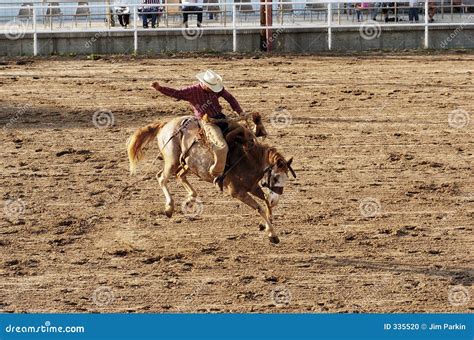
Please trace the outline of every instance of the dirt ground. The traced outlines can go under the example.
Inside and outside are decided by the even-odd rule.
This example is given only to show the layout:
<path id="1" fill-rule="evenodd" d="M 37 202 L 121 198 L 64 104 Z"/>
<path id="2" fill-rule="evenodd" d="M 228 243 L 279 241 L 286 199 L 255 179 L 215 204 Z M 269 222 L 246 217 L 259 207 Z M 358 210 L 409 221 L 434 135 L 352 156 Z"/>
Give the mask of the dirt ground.
<path id="1" fill-rule="evenodd" d="M 7 312 L 473 312 L 474 187 L 473 170 L 474 54 L 453 54 L 449 55 L 385 55 L 330 57 L 242 57 L 238 56 L 158 59 L 102 58 L 98 60 L 70 59 L 4 60 L 0 62 L 1 196 L 3 204 L 0 233 L 0 311 Z M 129 177 L 124 143 L 135 129 L 156 120 L 190 113 L 188 104 L 163 97 L 148 87 L 152 79 L 176 87 L 191 83 L 196 72 L 208 68 L 218 71 L 247 112 L 261 112 L 270 135 L 266 142 L 277 147 L 287 157 L 293 156 L 297 178 L 289 181 L 273 222 L 282 242 L 273 246 L 258 228 L 259 220 L 256 212 L 191 176 L 203 202 L 202 213 L 193 218 L 180 211 L 185 191 L 172 181 L 177 210 L 171 220 L 164 216 L 163 195 L 154 176 L 161 166 L 156 145 L 149 149 L 138 176 Z"/>

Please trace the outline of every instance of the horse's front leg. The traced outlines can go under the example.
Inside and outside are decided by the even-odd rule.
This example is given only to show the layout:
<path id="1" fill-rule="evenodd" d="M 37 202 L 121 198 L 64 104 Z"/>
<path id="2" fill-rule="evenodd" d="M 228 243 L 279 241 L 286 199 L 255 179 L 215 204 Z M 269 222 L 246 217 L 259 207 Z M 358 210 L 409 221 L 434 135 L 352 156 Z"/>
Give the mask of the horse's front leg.
<path id="1" fill-rule="evenodd" d="M 254 198 L 250 196 L 248 192 L 232 192 L 231 190 L 231 195 L 249 206 L 254 209 L 257 210 L 260 215 L 265 221 L 265 230 L 271 242 L 276 244 L 280 242 L 278 237 L 275 232 L 272 225 L 271 218 L 271 214 L 268 213 L 268 209 L 264 209 L 258 202 L 256 202 Z"/>
<path id="2" fill-rule="evenodd" d="M 266 218 L 271 222 L 269 223 L 273 223 L 272 208 L 272 207 L 261 187 L 259 185 L 254 187 L 251 191 L 252 194 L 265 202 L 266 212 Z M 265 230 L 266 229 L 266 225 L 260 224 L 259 226 L 261 231 Z"/>
<path id="3" fill-rule="evenodd" d="M 168 181 L 171 175 L 173 174 L 174 168 L 173 166 L 169 166 L 165 164 L 165 167 L 160 176 L 158 179 L 160 187 L 161 187 L 165 196 L 165 215 L 170 218 L 173 214 L 174 210 L 174 201 L 169 190 L 167 186 Z"/>

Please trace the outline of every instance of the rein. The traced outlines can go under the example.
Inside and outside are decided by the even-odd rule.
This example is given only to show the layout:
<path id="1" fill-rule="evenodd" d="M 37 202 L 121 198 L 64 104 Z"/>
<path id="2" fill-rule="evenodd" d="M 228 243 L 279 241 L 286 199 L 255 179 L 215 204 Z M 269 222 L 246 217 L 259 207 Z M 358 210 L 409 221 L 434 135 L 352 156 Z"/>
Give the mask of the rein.
<path id="1" fill-rule="evenodd" d="M 281 186 L 274 186 L 270 185 L 271 178 L 271 174 L 273 167 L 277 164 L 273 164 L 266 167 L 263 174 L 265 177 L 265 173 L 267 176 L 267 180 L 261 185 L 264 187 L 268 188 L 268 189 L 276 194 L 281 195 L 283 192 L 283 187 Z"/>

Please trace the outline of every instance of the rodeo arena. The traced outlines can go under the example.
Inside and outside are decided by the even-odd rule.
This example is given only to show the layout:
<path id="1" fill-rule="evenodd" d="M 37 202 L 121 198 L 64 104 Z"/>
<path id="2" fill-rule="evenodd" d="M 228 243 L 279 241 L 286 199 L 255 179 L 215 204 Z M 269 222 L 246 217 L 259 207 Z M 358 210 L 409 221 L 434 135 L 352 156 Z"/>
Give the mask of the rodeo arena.
<path id="1" fill-rule="evenodd" d="M 301 0 L 92 0 L 86 1 L 0 0 L 0 123 L 1 127 L 0 312 L 8 313 L 473 313 L 474 191 L 473 169 L 474 137 L 474 0 L 345 1 Z"/>

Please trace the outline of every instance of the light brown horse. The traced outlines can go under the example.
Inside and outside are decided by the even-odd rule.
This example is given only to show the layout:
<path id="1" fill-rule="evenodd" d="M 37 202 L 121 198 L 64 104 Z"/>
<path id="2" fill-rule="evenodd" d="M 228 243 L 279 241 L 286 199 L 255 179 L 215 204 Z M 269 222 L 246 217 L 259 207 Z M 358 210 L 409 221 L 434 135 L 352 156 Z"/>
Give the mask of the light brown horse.
<path id="1" fill-rule="evenodd" d="M 278 243 L 279 239 L 273 228 L 272 221 L 272 210 L 277 204 L 288 178 L 288 172 L 297 177 L 291 167 L 292 159 L 286 160 L 275 148 L 264 145 L 258 142 L 254 134 L 240 125 L 238 125 L 225 136 L 229 145 L 228 162 L 228 167 L 225 175 L 224 186 L 231 196 L 238 199 L 257 211 L 265 221 L 265 230 L 272 243 Z M 200 130 L 198 121 L 191 116 L 174 118 L 168 122 L 156 122 L 137 130 L 129 139 L 127 147 L 131 173 L 135 174 L 138 161 L 142 158 L 144 147 L 157 138 L 159 147 L 164 160 L 164 167 L 160 174 L 159 183 L 166 197 L 165 214 L 170 218 L 174 211 L 174 202 L 167 185 L 168 179 L 174 175 L 187 191 L 188 197 L 185 204 L 192 204 L 196 201 L 197 193 L 185 177 L 189 171 L 205 181 L 212 183 L 213 179 L 208 172 L 213 160 L 213 156 L 203 139 L 199 138 Z M 254 117 L 254 121 L 259 129 L 264 128 L 259 122 L 260 116 Z M 264 201 L 265 209 L 258 203 L 254 197 Z M 268 194 L 261 188 L 267 187 Z M 262 131 L 257 131 L 258 136 Z"/>

